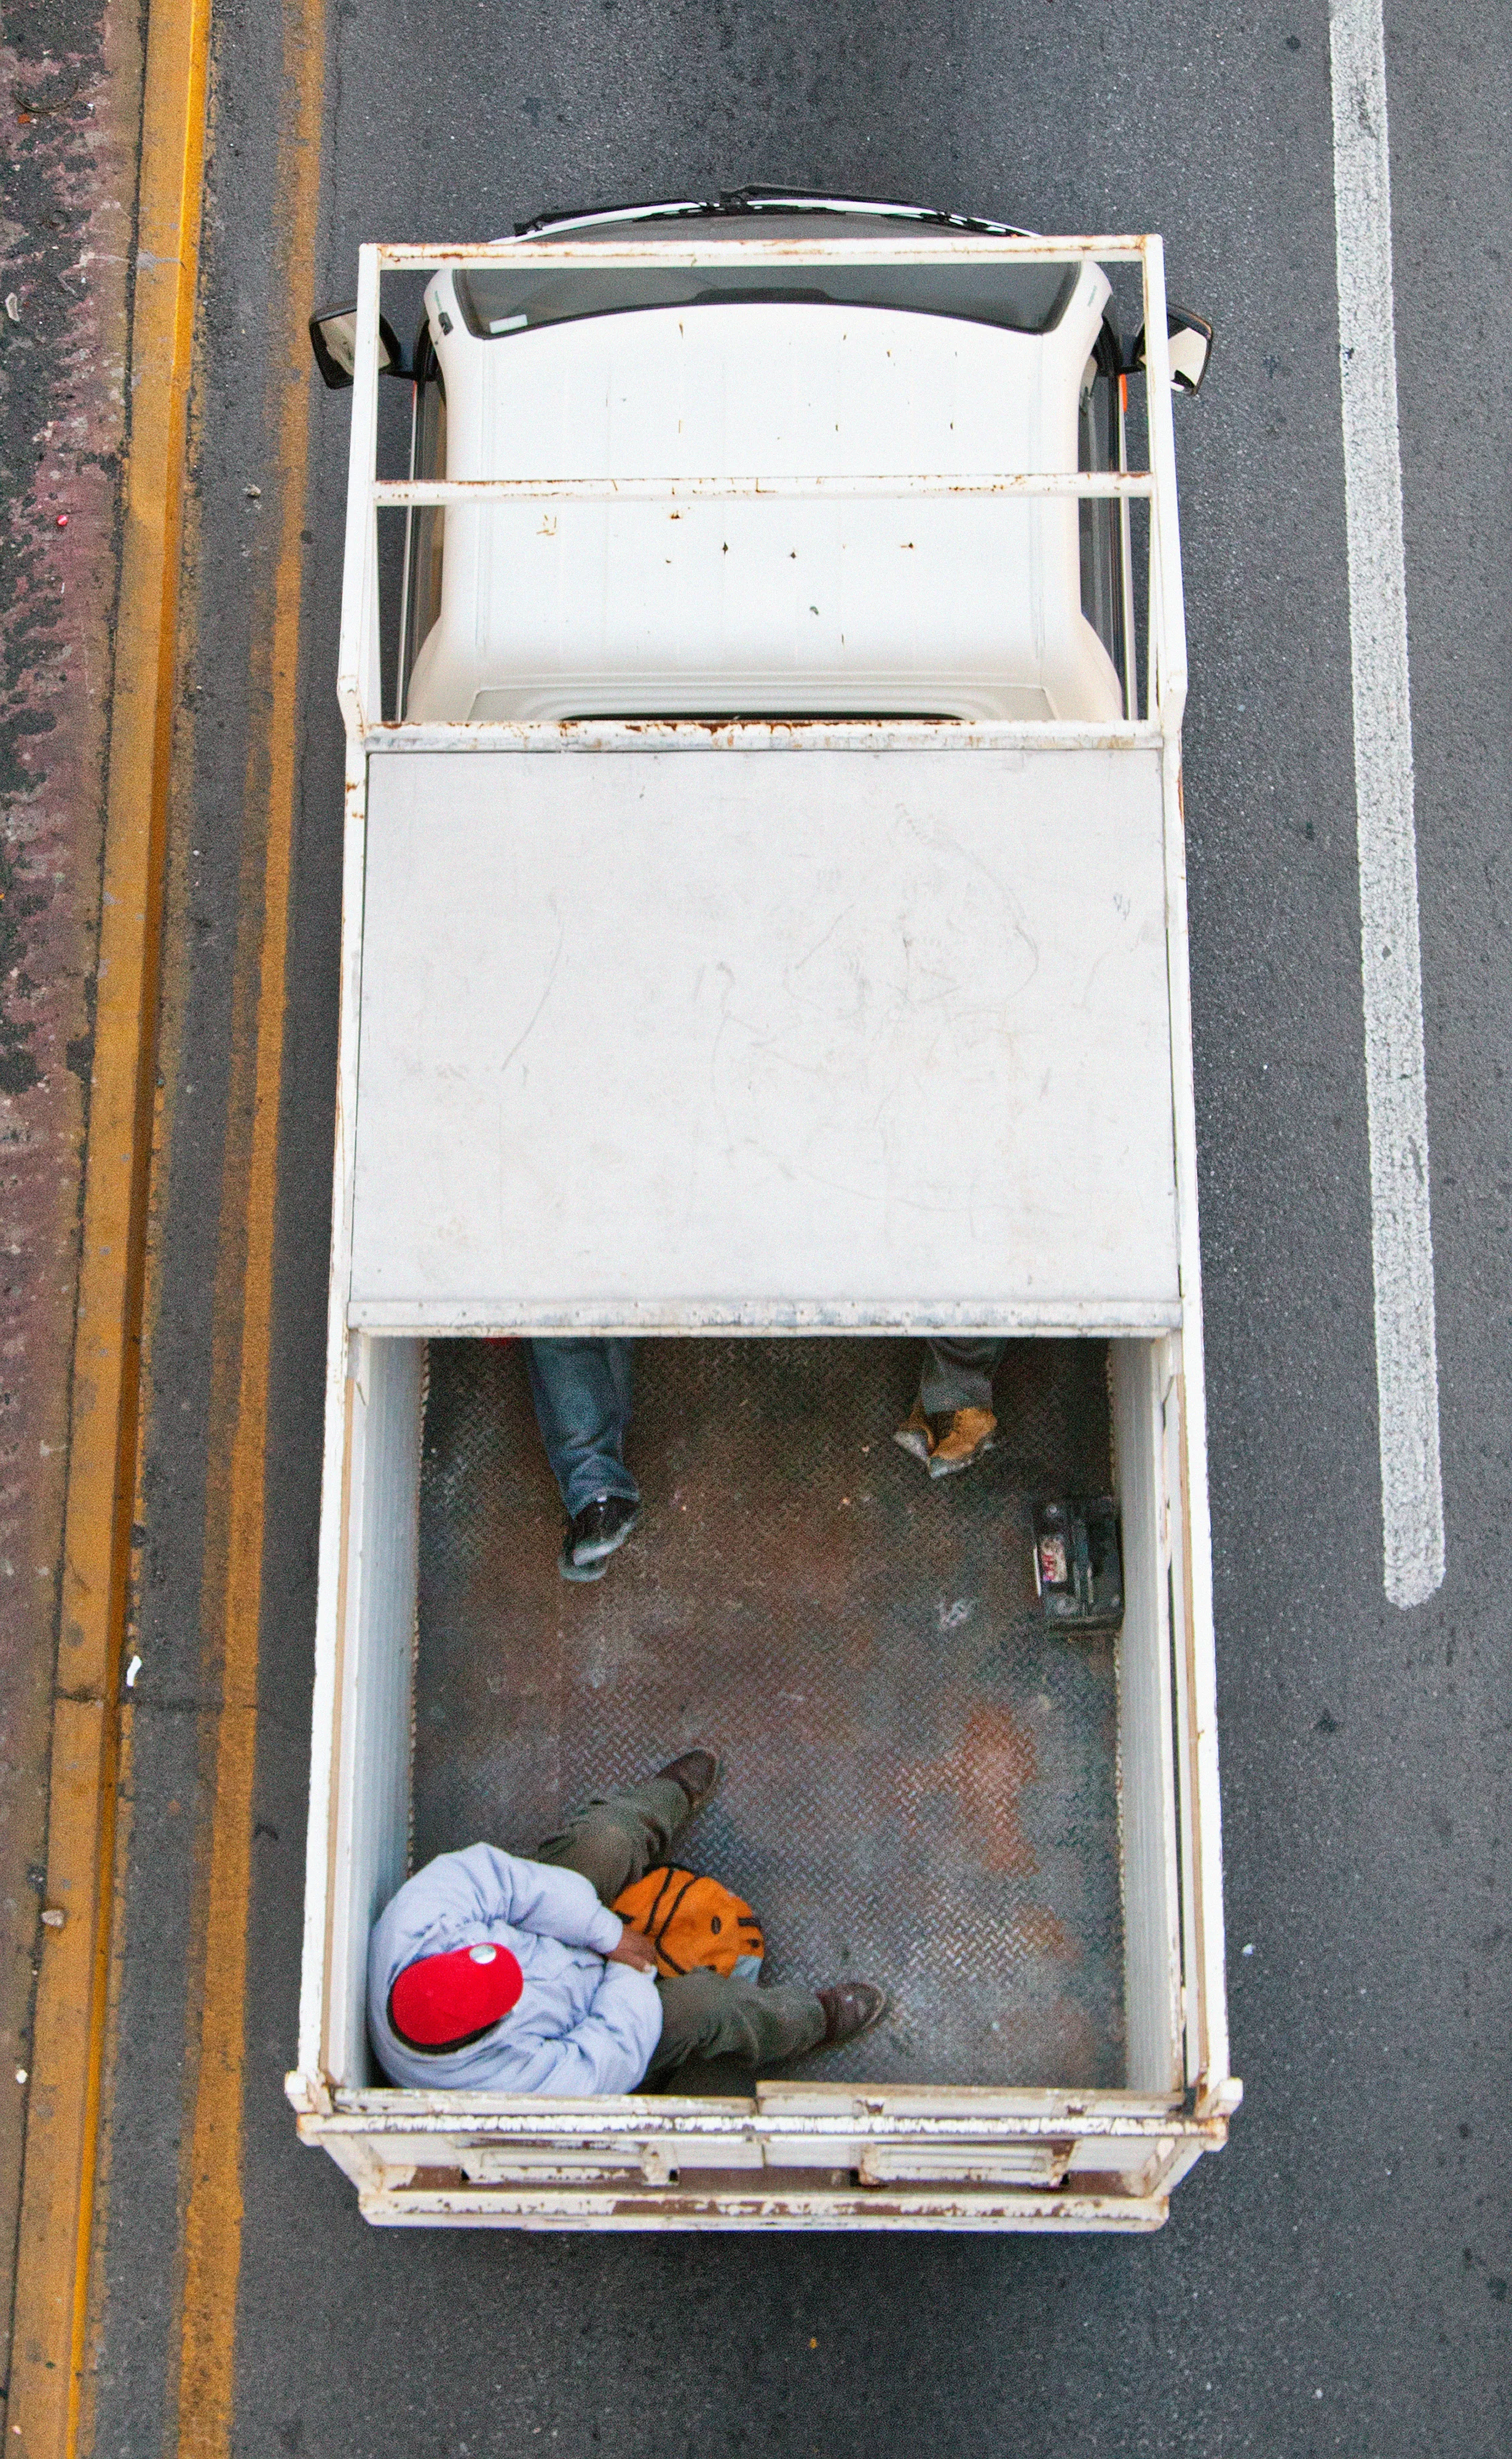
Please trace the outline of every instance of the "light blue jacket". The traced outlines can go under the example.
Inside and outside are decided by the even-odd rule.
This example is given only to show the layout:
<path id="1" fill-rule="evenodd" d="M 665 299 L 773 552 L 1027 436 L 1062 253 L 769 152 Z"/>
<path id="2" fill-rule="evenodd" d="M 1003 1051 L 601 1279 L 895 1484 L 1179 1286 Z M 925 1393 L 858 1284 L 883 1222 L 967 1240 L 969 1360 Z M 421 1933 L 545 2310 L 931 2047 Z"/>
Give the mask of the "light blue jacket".
<path id="1" fill-rule="evenodd" d="M 633 2091 L 640 2082 L 662 2031 L 662 2007 L 653 1977 L 601 1959 L 618 1944 L 624 1925 L 578 1873 L 517 1858 L 481 1843 L 431 1860 L 402 1886 L 373 1927 L 368 1953 L 368 2024 L 377 2058 L 391 2081 L 404 2088 L 585 2095 Z M 418 1958 L 488 1940 L 508 1947 L 521 1965 L 525 1986 L 515 2007 L 481 2038 L 457 2050 L 428 2052 L 405 2047 L 387 2021 L 389 1993 L 398 1973 Z"/>

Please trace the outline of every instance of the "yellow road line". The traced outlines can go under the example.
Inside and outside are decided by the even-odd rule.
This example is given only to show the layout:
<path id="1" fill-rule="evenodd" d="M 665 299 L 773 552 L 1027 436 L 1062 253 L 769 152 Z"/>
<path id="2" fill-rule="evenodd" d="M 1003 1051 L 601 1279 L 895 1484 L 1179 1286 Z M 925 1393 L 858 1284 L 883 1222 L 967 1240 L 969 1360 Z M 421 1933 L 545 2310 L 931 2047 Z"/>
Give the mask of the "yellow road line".
<path id="1" fill-rule="evenodd" d="M 153 1433 L 153 1345 L 163 1314 L 163 1221 L 154 1192 L 166 1183 L 182 1072 L 180 1047 L 190 988 L 189 848 L 196 828 L 192 794 L 184 790 L 194 772 L 196 725 L 176 683 L 159 947 L 157 967 L 156 1062 L 138 1352 L 138 1420 L 133 1510 L 133 1560 L 121 1652 L 130 1648 L 141 1598 L 135 1535 L 149 1520 L 148 1479 Z M 111 2218 L 111 2183 L 115 2145 L 115 2098 L 129 1925 L 112 1913 L 103 2007 L 104 2026 L 84 2352 L 74 2447 L 93 2452 Z M 114 1907 L 123 1906 L 130 1876 L 136 1799 L 134 1769 L 137 1694 L 119 1694 L 114 1790 L 114 1853 L 103 1881 Z M 185 492 L 179 558 L 178 630 L 182 644 L 200 637 L 201 509 L 197 494 Z M 185 449 L 186 466 L 198 466 L 202 406 L 190 394 Z M 206 148 L 214 150 L 214 88 L 207 95 Z"/>
<path id="2" fill-rule="evenodd" d="M 325 51 L 323 0 L 286 0 L 272 284 L 274 356 L 269 397 L 279 536 L 271 579 L 253 595 L 251 709 L 265 712 L 249 742 L 238 937 L 233 982 L 231 1074 L 222 1182 L 209 1433 L 210 1458 L 226 1468 L 209 1486 L 203 1576 L 208 1655 L 219 1659 L 221 1701 L 216 1740 L 200 2045 L 185 2200 L 177 2447 L 186 2459 L 224 2459 L 230 2448 L 242 2218 L 241 2163 L 246 1962 L 278 1179 L 278 1126 L 284 1041 L 288 918 L 295 811 L 298 662 L 310 394 L 306 316 L 314 280 Z"/>
<path id="3" fill-rule="evenodd" d="M 210 0 L 153 0 L 148 20 L 130 367 L 132 387 L 112 704 L 95 1028 L 72 1388 L 62 1602 L 49 1807 L 48 1894 L 68 1917 L 62 1931 L 50 1931 L 38 1985 L 21 2217 L 7 2443 L 27 2459 L 62 2459 L 75 2447 L 84 2337 L 109 1948 L 120 1645 L 126 1606 L 137 1420 L 143 1258 L 151 1143 L 163 860 L 174 714 L 186 417 L 199 259 Z"/>

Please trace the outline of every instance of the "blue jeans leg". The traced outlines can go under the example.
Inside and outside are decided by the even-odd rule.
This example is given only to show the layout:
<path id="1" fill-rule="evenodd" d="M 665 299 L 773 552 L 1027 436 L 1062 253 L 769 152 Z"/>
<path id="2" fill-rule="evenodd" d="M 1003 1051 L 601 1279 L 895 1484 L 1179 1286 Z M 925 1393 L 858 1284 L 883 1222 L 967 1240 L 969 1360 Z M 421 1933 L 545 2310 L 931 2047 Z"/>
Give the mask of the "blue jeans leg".
<path id="1" fill-rule="evenodd" d="M 927 1415 L 951 1414 L 965 1408 L 993 1409 L 992 1377 L 1007 1343 L 1003 1338 L 937 1336 L 926 1340 L 918 1400 Z"/>
<path id="2" fill-rule="evenodd" d="M 623 1441 L 631 1412 L 633 1346 L 630 1340 L 603 1338 L 536 1338 L 526 1343 L 528 1368 L 538 1426 L 569 1520 L 598 1495 L 614 1495 L 639 1503 L 639 1487 L 624 1463 Z"/>

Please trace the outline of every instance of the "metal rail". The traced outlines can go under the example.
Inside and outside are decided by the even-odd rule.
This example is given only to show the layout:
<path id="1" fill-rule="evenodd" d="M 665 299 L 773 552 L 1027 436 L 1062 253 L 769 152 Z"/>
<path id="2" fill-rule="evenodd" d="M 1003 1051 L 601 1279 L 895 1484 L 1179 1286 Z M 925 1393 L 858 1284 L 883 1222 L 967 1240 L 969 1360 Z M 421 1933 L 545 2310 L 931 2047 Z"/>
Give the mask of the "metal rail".
<path id="1" fill-rule="evenodd" d="M 384 720 L 361 738 L 364 749 L 388 752 L 470 751 L 618 753 L 639 749 L 692 751 L 939 750 L 951 751 L 1048 749 L 1106 750 L 1133 745 L 1160 746 L 1160 725 L 1147 721 L 970 720 L 889 715 L 881 718 L 653 718 L 512 720 Z"/>
<path id="2" fill-rule="evenodd" d="M 478 244 L 380 243 L 371 249 L 379 271 L 509 266 L 513 269 L 549 270 L 584 265 L 606 270 L 762 263 L 873 264 L 1008 263 L 1029 262 L 1142 262 L 1149 244 L 1144 237 L 1127 234 L 1006 238 L 961 233 L 839 239 L 805 235 L 777 239 L 753 235 L 746 239 L 714 241 L 664 236 L 652 240 L 606 244 L 589 235 L 579 240 L 507 239 Z"/>
<path id="3" fill-rule="evenodd" d="M 1114 235 L 1007 239 L 957 233 L 828 241 L 807 234 L 779 240 L 755 235 L 736 241 L 662 236 L 606 247 L 599 239 L 504 241 L 483 245 L 368 244 L 360 249 L 352 439 L 338 686 L 353 758 L 378 746 L 408 747 L 411 729 L 384 718 L 380 654 L 378 513 L 513 503 L 681 502 L 1050 498 L 1117 502 L 1125 527 L 1133 501 L 1149 502 L 1146 695 L 1143 711 L 1130 704 L 1124 728 L 1098 728 L 1101 741 L 1178 739 L 1187 678 L 1177 508 L 1163 245 L 1158 236 Z M 1102 472 L 906 473 L 511 477 L 468 481 L 379 479 L 376 469 L 379 295 L 385 272 L 498 266 L 554 272 L 805 263 L 816 265 L 1076 263 L 1139 263 L 1145 326 L 1150 468 Z M 572 727 L 483 728 L 460 722 L 424 727 L 424 748 L 542 748 L 562 745 Z M 601 721 L 593 729 L 594 749 L 644 748 L 647 728 L 634 721 Z M 1070 738 L 1058 720 L 1023 722 L 1024 743 L 1061 744 Z M 939 721 L 939 734 L 972 748 L 991 733 Z M 795 747 L 817 746 L 817 732 L 781 727 L 770 737 Z M 713 747 L 733 747 L 733 728 L 685 734 Z M 898 720 L 855 721 L 881 738 Z"/>
<path id="4" fill-rule="evenodd" d="M 801 499 L 818 496 L 869 499 L 950 496 L 994 497 L 1013 494 L 1096 498 L 1152 496 L 1154 490 L 1150 473 L 1055 472 L 956 475 L 908 473 L 660 476 L 526 477 L 468 480 L 374 480 L 372 494 L 379 508 L 473 504 L 480 501 L 622 502 L 746 498 Z"/>

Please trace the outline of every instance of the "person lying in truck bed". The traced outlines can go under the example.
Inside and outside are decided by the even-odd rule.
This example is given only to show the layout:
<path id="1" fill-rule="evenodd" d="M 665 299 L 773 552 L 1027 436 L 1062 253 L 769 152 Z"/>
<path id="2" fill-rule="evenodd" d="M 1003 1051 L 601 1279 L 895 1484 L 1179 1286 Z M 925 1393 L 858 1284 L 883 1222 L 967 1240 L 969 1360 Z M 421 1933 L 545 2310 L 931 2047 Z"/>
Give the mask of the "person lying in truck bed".
<path id="1" fill-rule="evenodd" d="M 388 2076 L 401 2088 L 587 2095 L 662 2087 L 688 2058 L 734 2057 L 754 2070 L 859 2036 L 887 2011 L 887 1993 L 867 1982 L 846 1981 L 816 1990 L 758 1985 L 701 1968 L 672 1979 L 657 1977 L 655 1949 L 608 1906 L 667 1854 L 672 1839 L 713 1794 L 722 1769 L 714 1754 L 693 1749 L 638 1785 L 593 1798 L 528 1861 L 483 1843 L 434 1859 L 403 1885 L 373 1926 L 368 1955 L 368 2021 L 375 2052 Z"/>

